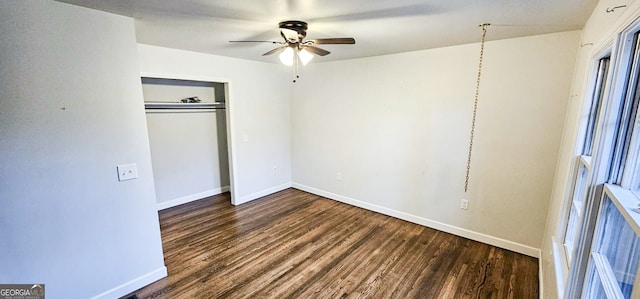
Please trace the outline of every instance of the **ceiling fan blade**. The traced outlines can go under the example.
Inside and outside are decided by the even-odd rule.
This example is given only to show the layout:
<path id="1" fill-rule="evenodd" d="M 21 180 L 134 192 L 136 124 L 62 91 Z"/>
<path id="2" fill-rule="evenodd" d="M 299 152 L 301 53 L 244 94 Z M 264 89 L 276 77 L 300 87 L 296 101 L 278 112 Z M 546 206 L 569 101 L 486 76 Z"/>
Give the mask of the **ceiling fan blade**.
<path id="1" fill-rule="evenodd" d="M 228 41 L 231 43 L 250 43 L 265 42 L 275 44 L 279 43 L 275 41 L 271 41 L 255 40 L 239 40 L 237 41 Z"/>
<path id="2" fill-rule="evenodd" d="M 282 51 L 288 47 L 290 46 L 282 46 L 271 50 L 263 54 L 262 55 L 262 56 L 266 56 L 274 54 Z"/>
<path id="3" fill-rule="evenodd" d="M 304 46 L 303 48 L 312 53 L 321 56 L 325 56 L 331 53 L 331 52 L 328 51 L 314 46 Z"/>
<path id="4" fill-rule="evenodd" d="M 315 44 L 355 44 L 355 39 L 353 38 L 325 38 L 323 39 L 318 39 L 313 40 L 311 41 Z"/>

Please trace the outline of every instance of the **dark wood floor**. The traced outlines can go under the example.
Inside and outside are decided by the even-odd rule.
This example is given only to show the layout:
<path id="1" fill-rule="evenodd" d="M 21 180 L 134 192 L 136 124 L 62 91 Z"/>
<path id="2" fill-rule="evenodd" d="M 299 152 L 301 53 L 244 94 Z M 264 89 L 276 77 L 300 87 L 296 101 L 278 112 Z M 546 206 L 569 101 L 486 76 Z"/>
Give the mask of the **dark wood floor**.
<path id="1" fill-rule="evenodd" d="M 140 298 L 538 298 L 538 263 L 536 259 L 351 206 L 294 189 L 290 189 L 235 207 L 229 203 L 228 193 L 161 211 L 160 217 L 165 259 L 169 276 L 136 292 Z"/>

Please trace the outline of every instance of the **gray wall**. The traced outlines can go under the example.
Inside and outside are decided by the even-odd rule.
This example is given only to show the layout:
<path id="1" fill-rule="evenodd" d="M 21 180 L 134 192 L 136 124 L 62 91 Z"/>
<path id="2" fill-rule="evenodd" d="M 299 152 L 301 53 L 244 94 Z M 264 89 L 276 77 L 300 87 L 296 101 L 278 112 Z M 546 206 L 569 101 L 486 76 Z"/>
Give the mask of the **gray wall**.
<path id="1" fill-rule="evenodd" d="M 133 21 L 127 18 L 50 1 L 0 1 L 0 106 L 0 241 L 0 283 L 45 283 L 47 298 L 86 298 L 102 294 L 106 297 L 116 297 L 136 289 L 166 274 L 163 260 L 149 148 L 139 74 Z M 139 179 L 117 182 L 116 164 L 137 163 Z"/>

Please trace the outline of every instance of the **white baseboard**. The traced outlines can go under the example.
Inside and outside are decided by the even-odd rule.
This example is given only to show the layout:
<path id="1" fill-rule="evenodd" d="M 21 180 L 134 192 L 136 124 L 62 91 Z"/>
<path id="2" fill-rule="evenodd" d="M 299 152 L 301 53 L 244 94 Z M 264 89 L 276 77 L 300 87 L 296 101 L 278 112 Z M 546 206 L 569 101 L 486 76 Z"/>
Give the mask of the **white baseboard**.
<path id="1" fill-rule="evenodd" d="M 259 198 L 265 196 L 284 190 L 288 188 L 292 187 L 292 184 L 293 183 L 289 182 L 284 184 L 256 192 L 246 196 L 240 197 L 240 198 L 236 200 L 232 200 L 232 204 L 235 205 L 239 205 Z"/>
<path id="2" fill-rule="evenodd" d="M 540 258 L 540 249 L 508 240 L 461 228 L 440 222 L 428 219 L 392 209 L 351 198 L 311 187 L 296 183 L 292 183 L 292 187 L 311 193 L 348 204 L 404 220 L 445 232 L 487 244 L 516 252 L 536 258 Z"/>
<path id="3" fill-rule="evenodd" d="M 91 298 L 95 299 L 100 298 L 119 298 L 130 293 L 148 285 L 154 282 L 167 276 L 168 274 L 166 266 L 162 267 L 144 275 L 106 291 Z"/>
<path id="4" fill-rule="evenodd" d="M 224 186 L 219 188 L 209 190 L 195 194 L 190 195 L 167 201 L 161 202 L 157 204 L 157 209 L 158 211 L 176 206 L 190 202 L 208 197 L 230 191 L 230 186 Z"/>

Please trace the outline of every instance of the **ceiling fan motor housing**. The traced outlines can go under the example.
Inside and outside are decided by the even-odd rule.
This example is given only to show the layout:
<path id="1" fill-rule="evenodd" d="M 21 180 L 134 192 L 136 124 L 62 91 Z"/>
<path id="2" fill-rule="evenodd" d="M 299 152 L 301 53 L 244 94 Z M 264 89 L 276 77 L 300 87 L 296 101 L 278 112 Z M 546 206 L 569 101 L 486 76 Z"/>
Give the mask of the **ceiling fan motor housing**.
<path id="1" fill-rule="evenodd" d="M 290 21 L 283 21 L 279 23 L 279 28 L 282 29 L 286 29 L 293 30 L 297 32 L 300 39 L 301 41 L 306 35 L 306 30 L 308 29 L 308 25 L 306 22 L 302 21 L 292 20 L 288 20 Z"/>

